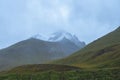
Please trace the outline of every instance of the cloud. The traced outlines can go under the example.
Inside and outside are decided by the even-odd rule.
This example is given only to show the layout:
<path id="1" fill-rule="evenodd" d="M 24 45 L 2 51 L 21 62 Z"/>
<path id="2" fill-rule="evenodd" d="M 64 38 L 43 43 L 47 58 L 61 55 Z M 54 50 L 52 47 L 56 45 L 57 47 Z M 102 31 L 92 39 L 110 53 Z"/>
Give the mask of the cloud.
<path id="1" fill-rule="evenodd" d="M 120 4 L 119 6 L 120 2 L 119 0 L 0 0 L 0 40 L 1 40 L 0 44 L 4 45 L 2 46 L 4 47 L 13 43 L 27 38 L 31 36 L 39 33 L 47 35 L 51 33 L 60 29 L 62 29 L 75 34 L 79 37 L 79 39 L 86 42 L 87 43 L 89 43 L 94 40 L 100 37 L 113 30 L 118 26 L 120 25 L 120 18 L 119 13 L 120 15 L 120 8 L 119 10 Z"/>
<path id="2" fill-rule="evenodd" d="M 67 21 L 68 20 L 70 15 L 68 14 L 70 14 L 70 10 L 68 5 L 64 4 L 61 4 L 62 2 L 58 0 L 53 1 L 55 0 L 50 1 L 42 0 L 32 0 L 27 4 L 28 6 L 28 10 L 29 18 L 30 16 L 33 21 L 32 17 L 33 18 L 34 18 L 46 23 L 46 22 L 50 24 L 53 23 L 51 24 L 55 24 L 55 23 L 59 25 L 58 22 L 63 22 L 63 23 Z"/>

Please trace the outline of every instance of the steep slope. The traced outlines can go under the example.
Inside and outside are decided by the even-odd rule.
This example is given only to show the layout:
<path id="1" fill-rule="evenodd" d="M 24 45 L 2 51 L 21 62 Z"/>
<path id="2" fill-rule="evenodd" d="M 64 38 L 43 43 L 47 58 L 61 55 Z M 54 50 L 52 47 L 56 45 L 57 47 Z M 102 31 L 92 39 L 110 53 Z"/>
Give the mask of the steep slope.
<path id="1" fill-rule="evenodd" d="M 13 67 L 22 65 L 27 64 L 39 64 L 44 63 L 48 61 L 62 58 L 67 56 L 79 50 L 82 47 L 77 46 L 77 45 L 66 38 L 63 38 L 61 41 L 53 42 L 44 41 L 39 39 L 34 38 L 30 38 L 30 39 L 22 41 L 11 46 L 7 48 L 0 50 L 0 70 L 3 70 L 8 69 Z"/>
<path id="2" fill-rule="evenodd" d="M 106 68 L 111 68 L 120 67 L 120 27 L 114 31 L 91 43 L 87 46 L 81 50 L 70 56 L 61 60 L 55 61 L 54 63 L 64 64 L 68 64 L 77 66 L 85 68 L 92 68 L 96 67 L 99 68 L 97 67 Z"/>

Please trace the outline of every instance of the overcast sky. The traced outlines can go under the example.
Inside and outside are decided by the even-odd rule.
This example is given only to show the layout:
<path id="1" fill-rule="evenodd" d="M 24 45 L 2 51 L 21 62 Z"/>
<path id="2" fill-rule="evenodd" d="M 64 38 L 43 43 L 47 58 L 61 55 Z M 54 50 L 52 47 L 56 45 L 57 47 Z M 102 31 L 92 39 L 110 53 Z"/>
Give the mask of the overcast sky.
<path id="1" fill-rule="evenodd" d="M 3 48 L 20 41 L 28 38 L 32 36 L 33 35 L 40 33 L 41 34 L 47 35 L 52 33 L 58 30 L 64 30 L 76 35 L 77 36 L 78 36 L 81 41 L 86 41 L 84 42 L 89 43 L 104 35 L 113 30 L 117 28 L 120 24 L 120 0 L 0 0 L 0 48 Z"/>

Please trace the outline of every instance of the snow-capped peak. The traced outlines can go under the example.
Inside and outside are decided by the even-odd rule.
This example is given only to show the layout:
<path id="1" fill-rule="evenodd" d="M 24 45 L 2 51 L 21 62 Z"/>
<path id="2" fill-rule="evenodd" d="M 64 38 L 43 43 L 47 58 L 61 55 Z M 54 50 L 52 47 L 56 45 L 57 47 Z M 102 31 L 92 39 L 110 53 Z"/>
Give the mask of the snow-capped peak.
<path id="1" fill-rule="evenodd" d="M 38 34 L 35 35 L 31 38 L 33 38 L 41 40 L 48 41 L 48 38 L 45 36 Z"/>
<path id="2" fill-rule="evenodd" d="M 72 42 L 78 46 L 85 45 L 85 43 L 84 42 L 80 42 L 78 38 L 74 35 L 70 33 L 63 31 L 60 31 L 56 32 L 52 34 L 47 37 L 43 36 L 39 34 L 38 34 L 32 37 L 33 38 L 46 41 L 51 42 L 58 42 L 63 40 L 66 39 Z"/>
<path id="3" fill-rule="evenodd" d="M 73 35 L 67 32 L 63 31 L 58 31 L 60 32 L 56 32 L 52 34 L 49 38 L 49 42 L 50 41 L 54 42 L 63 40 L 63 38 L 67 38 L 65 39 L 71 40 L 73 36 Z"/>
<path id="4" fill-rule="evenodd" d="M 48 41 L 55 42 L 62 41 L 60 40 L 66 39 L 72 42 L 79 47 L 85 46 L 85 43 L 84 42 L 80 42 L 78 38 L 74 35 L 70 33 L 64 31 L 61 31 L 53 33 L 49 38 Z"/>

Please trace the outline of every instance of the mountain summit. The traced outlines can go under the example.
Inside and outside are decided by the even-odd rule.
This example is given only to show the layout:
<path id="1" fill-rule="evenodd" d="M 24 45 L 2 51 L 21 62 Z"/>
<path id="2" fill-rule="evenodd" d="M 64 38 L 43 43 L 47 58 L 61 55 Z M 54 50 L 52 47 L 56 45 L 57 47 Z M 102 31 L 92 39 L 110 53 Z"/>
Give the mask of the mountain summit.
<path id="1" fill-rule="evenodd" d="M 66 39 L 67 40 L 71 41 L 73 43 L 79 47 L 81 47 L 85 46 L 85 42 L 81 42 L 76 35 L 72 35 L 71 33 L 64 31 L 58 31 L 54 33 L 49 36 L 50 37 L 43 36 L 39 34 L 36 35 L 32 37 L 32 38 L 41 40 L 51 42 L 59 42 Z"/>
<path id="2" fill-rule="evenodd" d="M 73 35 L 67 32 L 63 31 L 61 31 L 53 33 L 49 39 L 49 41 L 53 41 L 53 42 L 57 41 L 61 41 L 62 40 L 65 38 L 69 40 L 71 40 L 73 37 Z"/>

